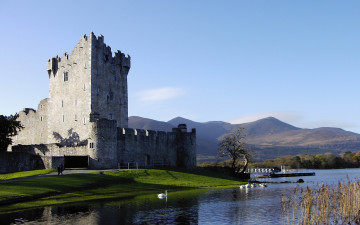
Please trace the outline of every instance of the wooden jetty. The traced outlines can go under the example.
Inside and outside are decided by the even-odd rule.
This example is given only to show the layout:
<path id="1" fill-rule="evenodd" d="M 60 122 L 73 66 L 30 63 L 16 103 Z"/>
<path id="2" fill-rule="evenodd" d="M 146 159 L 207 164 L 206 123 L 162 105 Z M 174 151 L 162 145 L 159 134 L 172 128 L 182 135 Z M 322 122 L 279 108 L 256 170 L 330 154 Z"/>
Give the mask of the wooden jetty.
<path id="1" fill-rule="evenodd" d="M 307 176 L 315 176 L 315 172 L 298 172 L 294 173 L 290 172 L 285 172 L 287 173 L 272 173 L 263 175 L 259 175 L 256 177 L 261 178 L 273 178 L 286 177 L 290 177 Z"/>

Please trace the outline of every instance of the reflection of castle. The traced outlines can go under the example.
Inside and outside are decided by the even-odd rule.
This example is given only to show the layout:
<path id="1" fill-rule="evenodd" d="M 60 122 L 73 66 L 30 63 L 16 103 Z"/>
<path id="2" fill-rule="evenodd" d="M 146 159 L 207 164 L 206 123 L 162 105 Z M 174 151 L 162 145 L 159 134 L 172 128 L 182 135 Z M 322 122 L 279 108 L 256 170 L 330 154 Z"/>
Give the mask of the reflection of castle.
<path id="1" fill-rule="evenodd" d="M 105 44 L 103 36 L 96 37 L 92 32 L 89 36 L 84 35 L 70 54 L 65 54 L 61 57 L 57 56 L 47 61 L 47 70 L 49 78 L 49 97 L 41 101 L 37 111 L 30 109 L 25 109 L 19 113 L 20 119 L 25 128 L 14 139 L 12 148 L 13 152 L 30 152 L 41 156 L 47 168 L 55 167 L 65 161 L 68 167 L 86 166 L 90 168 L 116 168 L 119 163 L 135 162 L 146 165 L 161 164 L 191 168 L 196 166 L 196 134 L 194 129 L 190 133 L 184 124 L 180 125 L 171 132 L 159 132 L 126 128 L 128 124 L 128 103 L 127 76 L 130 69 L 131 60 L 130 56 L 117 51 L 113 54 L 110 47 Z"/>

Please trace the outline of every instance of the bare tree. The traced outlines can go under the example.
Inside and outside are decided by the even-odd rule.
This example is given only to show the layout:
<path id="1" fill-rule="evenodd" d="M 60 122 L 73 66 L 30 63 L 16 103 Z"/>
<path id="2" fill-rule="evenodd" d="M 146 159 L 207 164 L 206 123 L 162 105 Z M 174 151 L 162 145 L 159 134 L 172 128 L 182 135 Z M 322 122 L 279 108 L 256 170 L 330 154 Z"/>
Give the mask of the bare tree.
<path id="1" fill-rule="evenodd" d="M 243 127 L 238 127 L 238 128 L 229 133 L 222 138 L 219 144 L 218 153 L 218 157 L 229 157 L 231 161 L 231 166 L 233 175 L 238 175 L 242 176 L 245 172 L 247 168 L 249 161 L 250 156 L 250 152 L 245 140 L 248 135 Z M 241 160 L 243 160 L 243 165 L 241 164 Z"/>

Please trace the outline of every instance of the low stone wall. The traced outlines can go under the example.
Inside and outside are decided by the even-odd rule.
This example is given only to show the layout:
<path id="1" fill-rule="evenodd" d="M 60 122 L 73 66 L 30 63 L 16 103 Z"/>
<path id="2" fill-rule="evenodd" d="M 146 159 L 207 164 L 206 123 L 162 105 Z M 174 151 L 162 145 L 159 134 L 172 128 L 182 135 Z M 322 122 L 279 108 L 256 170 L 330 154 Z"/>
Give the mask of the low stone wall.
<path id="1" fill-rule="evenodd" d="M 41 169 L 45 169 L 45 167 L 43 159 L 39 155 L 35 155 L 21 152 L 0 152 L 0 173 L 7 173 L 23 171 Z"/>

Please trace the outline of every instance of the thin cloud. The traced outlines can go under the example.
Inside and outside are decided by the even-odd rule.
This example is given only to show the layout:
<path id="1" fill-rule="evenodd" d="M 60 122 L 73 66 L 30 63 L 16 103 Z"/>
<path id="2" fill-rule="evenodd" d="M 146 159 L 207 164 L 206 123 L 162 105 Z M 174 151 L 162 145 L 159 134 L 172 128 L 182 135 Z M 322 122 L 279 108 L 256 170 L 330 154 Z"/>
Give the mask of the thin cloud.
<path id="1" fill-rule="evenodd" d="M 151 89 L 142 91 L 137 94 L 138 98 L 139 101 L 143 101 L 147 102 L 154 101 L 161 101 L 175 98 L 181 96 L 185 94 L 185 90 L 182 88 L 168 87 L 164 87 L 166 88 Z"/>

